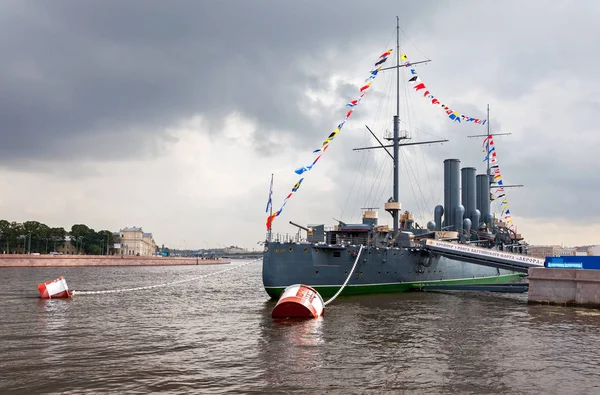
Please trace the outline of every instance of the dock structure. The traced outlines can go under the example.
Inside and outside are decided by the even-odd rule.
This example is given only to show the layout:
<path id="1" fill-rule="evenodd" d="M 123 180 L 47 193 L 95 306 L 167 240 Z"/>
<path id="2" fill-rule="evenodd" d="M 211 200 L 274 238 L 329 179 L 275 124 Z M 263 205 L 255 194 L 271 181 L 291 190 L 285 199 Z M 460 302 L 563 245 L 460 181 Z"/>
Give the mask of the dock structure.
<path id="1" fill-rule="evenodd" d="M 592 307 L 600 308 L 600 256 L 566 256 L 564 257 L 546 257 L 544 268 L 533 268 L 528 271 L 529 287 L 528 301 L 533 304 L 549 304 Z"/>

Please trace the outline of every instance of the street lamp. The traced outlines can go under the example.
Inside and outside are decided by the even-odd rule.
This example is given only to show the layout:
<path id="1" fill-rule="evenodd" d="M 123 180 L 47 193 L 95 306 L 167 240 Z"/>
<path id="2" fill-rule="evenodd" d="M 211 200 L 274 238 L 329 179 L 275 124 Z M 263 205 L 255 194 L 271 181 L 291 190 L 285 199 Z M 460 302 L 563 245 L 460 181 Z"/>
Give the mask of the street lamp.
<path id="1" fill-rule="evenodd" d="M 82 249 L 83 239 L 85 237 L 81 236 L 78 236 L 77 239 L 77 254 L 80 255 L 80 250 Z"/>

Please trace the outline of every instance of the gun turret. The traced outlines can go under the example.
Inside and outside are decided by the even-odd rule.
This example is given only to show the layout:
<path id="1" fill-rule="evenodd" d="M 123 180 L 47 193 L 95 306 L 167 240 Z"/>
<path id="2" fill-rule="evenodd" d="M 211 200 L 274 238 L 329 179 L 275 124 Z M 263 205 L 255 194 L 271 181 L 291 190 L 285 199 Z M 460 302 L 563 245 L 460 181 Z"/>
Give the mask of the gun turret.
<path id="1" fill-rule="evenodd" d="M 291 221 L 289 221 L 290 224 L 308 232 L 310 231 L 310 229 L 306 227 L 304 227 L 295 223 Z"/>
<path id="2" fill-rule="evenodd" d="M 348 225 L 344 222 L 335 218 L 332 218 L 336 221 L 337 221 L 339 226 L 345 226 Z"/>

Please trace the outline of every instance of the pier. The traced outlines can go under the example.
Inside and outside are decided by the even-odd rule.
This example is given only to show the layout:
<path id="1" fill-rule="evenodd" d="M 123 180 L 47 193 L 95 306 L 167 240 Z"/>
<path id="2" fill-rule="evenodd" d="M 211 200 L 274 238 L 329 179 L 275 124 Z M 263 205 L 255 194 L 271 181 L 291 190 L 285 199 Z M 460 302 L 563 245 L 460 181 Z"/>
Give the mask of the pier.
<path id="1" fill-rule="evenodd" d="M 503 292 L 528 292 L 528 303 L 535 304 L 552 304 L 570 306 L 600 307 L 600 258 L 591 256 L 579 257 L 548 257 L 544 260 L 529 256 L 459 244 L 429 239 L 424 245 L 424 249 L 439 255 L 462 260 L 477 264 L 511 270 L 522 273 L 527 273 L 528 284 L 505 284 L 472 286 L 458 285 L 432 285 L 424 286 L 423 290 L 475 290 Z"/>
<path id="2" fill-rule="evenodd" d="M 528 302 L 532 304 L 550 304 L 570 306 L 579 306 L 600 308 L 600 270 L 571 269 L 559 268 L 531 268 L 528 275 L 529 285 Z"/>

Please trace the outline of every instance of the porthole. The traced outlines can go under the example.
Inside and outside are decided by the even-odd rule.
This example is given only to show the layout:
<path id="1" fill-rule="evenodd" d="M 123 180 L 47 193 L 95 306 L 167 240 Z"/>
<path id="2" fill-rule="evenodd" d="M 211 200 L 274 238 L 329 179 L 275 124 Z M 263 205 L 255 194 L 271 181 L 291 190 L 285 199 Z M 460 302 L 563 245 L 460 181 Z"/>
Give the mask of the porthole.
<path id="1" fill-rule="evenodd" d="M 307 248 L 304 248 L 303 252 L 304 251 L 305 254 L 308 250 Z"/>
<path id="2" fill-rule="evenodd" d="M 265 253 L 269 251 L 269 249 L 266 245 L 264 248 L 264 251 Z"/>
<path id="3" fill-rule="evenodd" d="M 317 269 L 315 273 L 318 274 L 319 272 Z"/>
<path id="4" fill-rule="evenodd" d="M 290 254 L 292 251 L 293 253 L 293 249 L 291 246 L 289 249 Z"/>

